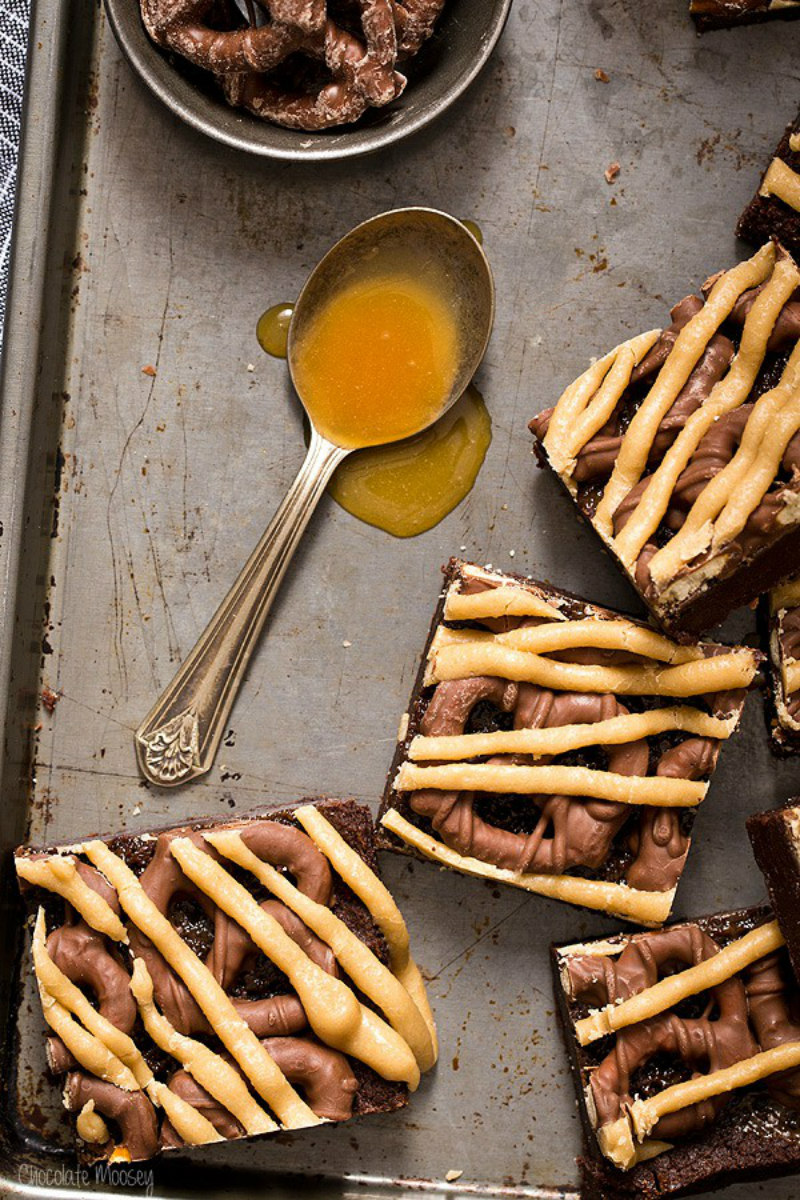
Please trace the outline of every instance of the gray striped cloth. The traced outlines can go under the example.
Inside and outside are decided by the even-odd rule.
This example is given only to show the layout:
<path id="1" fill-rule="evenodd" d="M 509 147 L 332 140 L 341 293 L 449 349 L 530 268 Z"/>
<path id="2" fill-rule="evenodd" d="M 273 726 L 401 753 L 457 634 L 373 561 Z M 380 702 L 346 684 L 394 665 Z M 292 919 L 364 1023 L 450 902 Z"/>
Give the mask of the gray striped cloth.
<path id="1" fill-rule="evenodd" d="M 0 344 L 1 348 L 5 313 L 17 172 L 27 40 L 30 14 L 30 0 L 0 0 Z"/>

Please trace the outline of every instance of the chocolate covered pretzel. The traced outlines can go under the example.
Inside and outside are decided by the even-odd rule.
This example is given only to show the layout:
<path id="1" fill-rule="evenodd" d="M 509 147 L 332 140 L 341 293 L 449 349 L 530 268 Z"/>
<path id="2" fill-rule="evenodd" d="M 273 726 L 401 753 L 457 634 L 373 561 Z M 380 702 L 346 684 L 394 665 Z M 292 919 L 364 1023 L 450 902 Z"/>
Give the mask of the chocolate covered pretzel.
<path id="1" fill-rule="evenodd" d="M 141 0 L 142 17 L 150 38 L 215 76 L 228 102 L 280 126 L 315 131 L 356 121 L 371 107 L 383 107 L 397 98 L 405 88 L 406 78 L 397 65 L 413 56 L 432 32 L 445 0 L 337 0 L 253 0 L 245 6 L 248 22 L 231 0 Z"/>

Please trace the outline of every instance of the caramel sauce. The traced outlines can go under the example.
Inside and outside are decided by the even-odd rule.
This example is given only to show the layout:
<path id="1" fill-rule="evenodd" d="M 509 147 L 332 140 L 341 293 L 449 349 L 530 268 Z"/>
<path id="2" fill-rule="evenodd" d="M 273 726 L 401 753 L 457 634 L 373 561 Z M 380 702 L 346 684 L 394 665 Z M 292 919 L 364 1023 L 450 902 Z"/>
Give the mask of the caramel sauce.
<path id="1" fill-rule="evenodd" d="M 412 537 L 427 531 L 447 516 L 466 496 L 472 488 L 491 441 L 491 420 L 482 396 L 474 386 L 470 386 L 460 400 L 430 428 L 402 442 L 362 450 L 349 457 L 338 468 L 328 488 L 330 495 L 350 514 L 397 537 Z"/>
<path id="2" fill-rule="evenodd" d="M 273 357 L 286 359 L 289 329 L 295 305 L 291 302 L 274 304 L 262 314 L 256 325 L 256 333 L 257 339 L 262 349 Z"/>
<path id="3" fill-rule="evenodd" d="M 475 221 L 468 219 L 462 219 L 461 223 L 472 235 L 478 243 L 479 245 L 483 245 L 483 234 L 481 228 Z"/>
<path id="4" fill-rule="evenodd" d="M 426 278 L 424 263 L 381 268 L 339 287 L 305 328 L 299 345 L 293 351 L 293 376 L 312 423 L 323 436 L 341 446 L 353 449 L 383 444 L 411 436 L 435 420 L 448 400 L 458 371 L 460 351 L 456 320 L 444 288 Z"/>

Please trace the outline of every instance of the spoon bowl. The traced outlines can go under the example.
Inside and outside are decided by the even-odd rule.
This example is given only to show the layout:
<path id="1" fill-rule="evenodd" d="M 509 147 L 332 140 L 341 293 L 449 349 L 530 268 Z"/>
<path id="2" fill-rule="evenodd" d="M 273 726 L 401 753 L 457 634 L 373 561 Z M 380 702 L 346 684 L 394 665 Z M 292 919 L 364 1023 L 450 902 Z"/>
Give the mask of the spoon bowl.
<path id="1" fill-rule="evenodd" d="M 445 296 L 452 314 L 457 335 L 457 364 L 450 387 L 433 417 L 397 436 L 365 436 L 362 446 L 383 444 L 417 434 L 441 417 L 465 391 L 486 351 L 494 320 L 495 296 L 491 268 L 481 245 L 460 221 L 446 213 L 429 208 L 415 207 L 389 211 L 364 221 L 334 245 L 315 268 L 298 296 L 289 331 L 287 354 L 291 379 L 313 426 L 314 416 L 304 395 L 298 367 L 298 355 L 317 316 L 354 282 L 401 268 L 423 278 L 433 291 Z"/>
<path id="2" fill-rule="evenodd" d="M 408 208 L 385 213 L 364 222 L 334 246 L 314 270 L 300 293 L 290 327 L 288 345 L 289 368 L 297 387 L 298 359 L 318 317 L 347 288 L 402 266 L 407 275 L 424 281 L 446 315 L 453 336 L 448 343 L 451 359 L 441 397 L 434 391 L 434 401 L 402 427 L 402 416 L 387 410 L 394 424 L 358 430 L 356 440 L 323 436 L 315 426 L 312 399 L 297 389 L 311 422 L 311 438 L 305 460 L 295 481 L 234 584 L 190 654 L 137 731 L 135 741 L 140 770 L 151 783 L 166 787 L 178 786 L 210 770 L 238 690 L 289 562 L 335 468 L 352 450 L 402 439 L 422 431 L 445 413 L 466 389 L 486 350 L 494 317 L 494 288 L 488 260 L 477 241 L 461 222 L 446 214 L 427 208 Z"/>

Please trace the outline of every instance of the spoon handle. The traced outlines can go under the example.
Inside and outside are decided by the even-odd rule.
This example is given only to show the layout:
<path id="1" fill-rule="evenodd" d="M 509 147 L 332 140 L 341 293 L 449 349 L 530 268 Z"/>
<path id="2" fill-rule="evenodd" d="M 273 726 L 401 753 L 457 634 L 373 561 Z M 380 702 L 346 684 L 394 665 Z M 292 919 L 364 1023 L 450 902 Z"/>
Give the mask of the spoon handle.
<path id="1" fill-rule="evenodd" d="M 165 788 L 180 785 L 210 770 L 233 702 L 286 569 L 332 473 L 349 451 L 334 445 L 313 430 L 307 456 L 291 488 L 241 572 L 196 645 L 134 735 L 140 769 L 149 781 Z"/>

